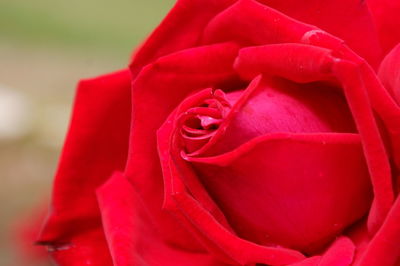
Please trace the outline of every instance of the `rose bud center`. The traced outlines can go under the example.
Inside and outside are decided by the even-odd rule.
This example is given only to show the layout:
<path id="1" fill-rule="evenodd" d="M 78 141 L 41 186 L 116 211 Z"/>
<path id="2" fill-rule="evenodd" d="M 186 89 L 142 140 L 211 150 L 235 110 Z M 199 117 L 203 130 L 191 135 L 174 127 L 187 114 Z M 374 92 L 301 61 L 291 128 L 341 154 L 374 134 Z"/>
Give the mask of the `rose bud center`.
<path id="1" fill-rule="evenodd" d="M 254 242 L 265 245 L 280 245 L 296 249 L 311 254 L 320 251 L 340 233 L 365 215 L 369 207 L 372 195 L 368 172 L 358 134 L 348 107 L 340 89 L 323 84 L 299 84 L 283 80 L 265 80 L 257 77 L 246 89 L 225 93 L 217 89 L 210 94 L 205 93 L 195 101 L 179 117 L 180 133 L 183 145 L 182 157 L 191 163 L 201 182 L 225 215 L 232 227 L 239 236 Z"/>

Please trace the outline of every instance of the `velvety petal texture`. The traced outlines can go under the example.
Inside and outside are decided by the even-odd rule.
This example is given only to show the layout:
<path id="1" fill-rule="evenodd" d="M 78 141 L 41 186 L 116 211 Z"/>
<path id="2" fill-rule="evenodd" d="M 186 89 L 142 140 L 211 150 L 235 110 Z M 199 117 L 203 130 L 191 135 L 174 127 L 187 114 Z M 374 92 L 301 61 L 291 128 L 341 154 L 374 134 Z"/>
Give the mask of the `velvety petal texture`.
<path id="1" fill-rule="evenodd" d="M 386 219 L 384 223 L 380 229 L 372 239 L 370 243 L 363 254 L 362 258 L 355 265 L 364 265 L 369 266 L 382 264 L 383 265 L 399 265 L 400 261 L 400 247 L 399 243 L 400 235 L 400 225 L 399 221 L 400 217 L 400 197 L 398 197 Z"/>
<path id="2" fill-rule="evenodd" d="M 115 173 L 102 187 L 98 189 L 97 194 L 102 215 L 104 228 L 110 248 L 111 253 L 114 265 L 118 266 L 141 265 L 191 265 L 212 266 L 220 265 L 208 253 L 188 252 L 182 251 L 162 241 L 153 220 L 149 217 L 141 199 L 129 182 L 121 173 Z"/>
<path id="3" fill-rule="evenodd" d="M 51 253 L 60 265 L 81 265 L 87 261 L 96 265 L 110 265 L 111 259 L 105 239 L 95 192 L 95 189 L 105 181 L 114 170 L 123 169 L 126 161 L 130 120 L 130 73 L 126 70 L 92 79 L 83 81 L 79 84 L 69 131 L 61 157 L 55 181 L 51 207 L 46 224 L 39 238 L 39 242 L 50 246 Z"/>
<path id="4" fill-rule="evenodd" d="M 276 243 L 309 252 L 321 247 L 331 234 L 335 236 L 341 229 L 363 216 L 368 208 L 370 195 L 369 179 L 359 138 L 356 134 L 342 133 L 328 134 L 323 132 L 331 132 L 331 127 L 317 123 L 322 121 L 329 122 L 325 117 L 321 118 L 326 109 L 319 109 L 303 100 L 299 106 L 294 100 L 299 94 L 293 89 L 286 92 L 286 99 L 276 93 L 280 91 L 269 88 L 257 78 L 244 92 L 208 143 L 202 149 L 182 156 L 188 161 L 195 163 L 194 168 L 206 189 L 228 216 L 228 221 L 239 234 L 257 243 L 268 244 Z M 206 91 L 194 96 L 183 103 L 178 112 L 189 113 L 184 108 L 191 104 L 202 103 L 207 95 L 211 97 L 212 93 Z M 321 209 L 326 211 L 327 216 L 319 215 L 325 222 L 316 219 L 312 214 Z M 164 147 L 160 143 L 167 137 L 163 131 L 159 133 L 159 148 L 162 156 Z M 342 104 L 342 113 L 336 114 L 351 117 L 349 110 Z M 224 152 L 233 149 L 229 153 L 205 158 L 202 154 L 212 154 Z M 285 118 L 286 112 L 297 113 L 296 118 Z M 354 128 L 351 118 L 345 126 L 350 131 Z M 353 180 L 354 184 L 346 183 L 347 193 L 343 189 L 344 180 Z M 193 174 L 188 170 L 183 170 L 182 179 Z M 288 126 L 296 127 L 296 122 L 303 126 L 293 131 Z M 302 134 L 273 133 L 277 132 L 302 132 Z M 177 116 L 177 127 L 184 116 Z M 316 95 L 309 87 L 305 93 Z M 262 128 L 257 124 L 252 124 L 250 119 L 261 123 Z M 361 202 L 355 203 L 353 199 L 355 195 Z M 164 127 L 173 124 L 168 119 Z M 301 220 L 308 217 L 312 220 L 304 220 L 304 229 Z M 350 210 L 346 211 L 341 206 L 349 206 Z M 259 103 L 273 103 L 270 107 Z M 338 207 L 337 211 L 330 209 L 329 206 Z M 338 184 L 327 183 L 330 179 Z M 330 192 L 323 190 L 322 183 Z M 222 97 L 215 92 L 214 97 Z M 334 104 L 335 108 L 340 108 L 339 104 Z M 240 143 L 246 143 L 235 149 Z M 260 201 L 260 194 L 265 201 Z M 326 204 L 321 200 L 326 197 Z M 328 194 L 338 198 L 330 198 Z M 318 204 L 313 207 L 312 202 Z M 344 100 L 339 97 L 339 102 Z M 353 148 L 355 153 L 350 153 Z M 300 169 L 308 169 L 310 172 Z"/>
<path id="5" fill-rule="evenodd" d="M 188 158 L 191 162 L 196 162 L 195 167 L 207 189 L 223 209 L 232 225 L 241 235 L 258 243 L 267 244 L 277 243 L 309 253 L 318 249 L 345 227 L 364 215 L 369 205 L 370 192 L 367 171 L 364 164 L 361 148 L 355 136 L 343 135 L 335 135 L 311 134 L 309 135 L 273 135 L 257 139 L 229 153 L 217 157 L 199 158 Z M 317 212 L 319 213 L 318 218 L 312 215 Z M 347 206 L 347 210 L 342 206 Z"/>
<path id="6" fill-rule="evenodd" d="M 377 67 L 382 56 L 382 53 L 376 28 L 373 18 L 367 5 L 366 1 L 352 0 L 331 0 L 322 2 L 318 0 L 307 0 L 299 2 L 295 0 L 288 0 L 284 1 L 276 0 L 260 0 L 260 2 L 302 22 L 317 26 L 321 29 L 338 37 L 345 41 L 350 47 L 375 67 Z"/>
<path id="7" fill-rule="evenodd" d="M 231 265 L 364 266 L 375 265 L 396 266 L 400 264 L 399 172 L 400 167 L 399 46 L 395 47 L 382 61 L 382 47 L 386 50 L 394 45 L 397 29 L 390 38 L 386 33 L 397 19 L 387 7 L 390 1 L 347 1 L 205 0 L 179 0 L 161 24 L 134 54 L 129 69 L 81 82 L 79 86 L 71 124 L 55 180 L 51 209 L 39 241 L 49 246 L 53 258 L 60 265 L 193 265 L 204 266 Z M 378 76 L 375 71 L 380 64 Z"/>
<path id="8" fill-rule="evenodd" d="M 374 18 L 379 34 L 381 44 L 384 49 L 386 53 L 392 49 L 396 45 L 400 42 L 400 20 L 398 19 L 398 15 L 400 11 L 400 3 L 395 0 L 366 0 L 368 5 Z"/>
<path id="9" fill-rule="evenodd" d="M 163 198 L 163 180 L 157 152 L 156 137 L 155 133 L 170 112 L 186 95 L 199 88 L 213 84 L 219 84 L 223 85 L 234 78 L 233 62 L 237 52 L 237 46 L 229 43 L 215 45 L 189 49 L 160 58 L 152 64 L 145 67 L 132 85 L 133 116 L 131 136 L 131 145 L 126 170 L 126 176 L 138 191 L 154 218 L 160 222 L 160 230 L 166 239 L 178 245 L 191 248 L 195 250 L 202 249 L 180 225 L 161 209 Z M 182 237 L 177 237 L 178 233 Z"/>
<path id="10" fill-rule="evenodd" d="M 303 257 L 299 252 L 283 248 L 262 246 L 252 242 L 247 241 L 235 235 L 223 215 L 213 201 L 209 197 L 207 192 L 191 167 L 184 162 L 179 149 L 177 149 L 174 131 L 176 131 L 174 116 L 180 114 L 179 110 L 171 115 L 158 132 L 158 147 L 163 169 L 166 196 L 164 204 L 166 208 L 175 213 L 177 217 L 181 217 L 181 221 L 193 230 L 201 241 L 207 248 L 211 252 L 221 260 L 231 263 L 245 265 L 255 263 L 262 263 L 274 265 L 285 264 L 303 259 Z M 197 103 L 196 98 L 189 97 L 189 105 L 193 100 Z M 180 107 L 184 107 L 188 104 L 185 100 Z M 173 138 L 169 144 L 170 137 Z"/>
<path id="11" fill-rule="evenodd" d="M 385 87 L 390 93 L 397 103 L 400 103 L 400 43 L 385 57 L 381 64 L 379 71 L 379 77 Z"/>
<path id="12" fill-rule="evenodd" d="M 178 0 L 176 4 L 159 26 L 154 31 L 140 48 L 133 56 L 131 66 L 132 72 L 134 76 L 139 72 L 141 68 L 159 57 L 178 51 L 196 46 L 204 28 L 210 19 L 234 2 L 236 0 L 207 0 L 207 2 L 200 0 Z"/>

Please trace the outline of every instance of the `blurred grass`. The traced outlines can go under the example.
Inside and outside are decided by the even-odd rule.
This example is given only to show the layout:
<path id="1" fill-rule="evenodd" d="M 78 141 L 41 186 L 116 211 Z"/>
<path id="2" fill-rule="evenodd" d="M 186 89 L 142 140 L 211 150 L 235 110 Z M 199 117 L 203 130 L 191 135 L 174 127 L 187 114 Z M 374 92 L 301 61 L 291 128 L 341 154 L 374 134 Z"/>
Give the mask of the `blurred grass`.
<path id="1" fill-rule="evenodd" d="M 67 1 L 55 0 L 0 0 L 0 30 L 1 38 L 25 43 L 31 45 L 47 45 L 66 47 L 83 51 L 88 49 L 92 52 L 104 52 L 123 56 L 130 52 L 135 45 L 149 33 L 173 4 L 173 0 L 119 0 L 115 1 L 105 0 L 71 0 Z"/>
<path id="2" fill-rule="evenodd" d="M 154 28 L 161 20 L 173 4 L 173 0 L 71 0 L 67 1 L 55 0 L 0 0 L 0 88 L 14 93 L 27 105 L 24 115 L 28 122 L 25 133 L 10 139 L 0 139 L 0 205 L 1 214 L 0 225 L 0 265 L 21 265 L 17 260 L 18 256 L 10 238 L 12 224 L 49 196 L 53 177 L 67 127 L 76 84 L 79 79 L 95 76 L 125 67 L 132 51 Z M 27 265 L 35 266 L 33 262 Z"/>

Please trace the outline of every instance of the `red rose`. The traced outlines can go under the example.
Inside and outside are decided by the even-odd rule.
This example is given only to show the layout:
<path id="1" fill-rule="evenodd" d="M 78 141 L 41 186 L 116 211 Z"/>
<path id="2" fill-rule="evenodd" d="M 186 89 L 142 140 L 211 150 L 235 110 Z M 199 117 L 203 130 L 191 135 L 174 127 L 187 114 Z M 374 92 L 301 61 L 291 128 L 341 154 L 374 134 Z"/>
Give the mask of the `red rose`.
<path id="1" fill-rule="evenodd" d="M 393 25 L 400 8 L 394 1 L 383 4 L 371 0 L 373 18 L 365 1 L 327 1 L 181 0 L 134 56 L 129 69 L 81 82 L 78 89 L 72 120 L 55 181 L 51 212 L 38 242 L 49 246 L 53 258 L 60 265 L 329 265 L 400 265 L 400 200 L 398 194 L 400 159 L 400 45 L 387 55 L 379 69 L 379 79 L 374 71 L 382 60 L 381 47 L 388 50 L 400 40 L 400 29 L 393 26 L 388 34 L 386 25 Z"/>

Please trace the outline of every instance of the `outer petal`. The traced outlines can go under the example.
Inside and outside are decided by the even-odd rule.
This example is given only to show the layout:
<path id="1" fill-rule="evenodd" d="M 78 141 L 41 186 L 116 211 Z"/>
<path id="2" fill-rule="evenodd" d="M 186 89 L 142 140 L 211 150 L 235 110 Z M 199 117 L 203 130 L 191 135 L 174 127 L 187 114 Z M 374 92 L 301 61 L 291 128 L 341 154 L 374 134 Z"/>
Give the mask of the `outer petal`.
<path id="1" fill-rule="evenodd" d="M 89 264 L 103 266 L 108 266 L 112 265 L 110 254 L 105 239 L 103 230 L 100 228 L 94 227 L 84 233 L 74 236 L 68 244 L 52 244 L 48 250 L 52 258 L 56 265 L 64 266 L 79 266 Z"/>
<path id="2" fill-rule="evenodd" d="M 296 42 L 300 41 L 305 32 L 316 29 L 316 27 L 301 23 L 271 8 L 265 6 L 253 0 L 240 0 L 225 10 L 212 19 L 205 29 L 202 42 L 207 43 L 215 43 L 225 41 L 234 41 L 244 46 L 286 42 Z"/>
<path id="3" fill-rule="evenodd" d="M 65 143 L 55 181 L 50 214 L 39 241 L 44 244 L 50 245 L 54 251 L 53 255 L 60 264 L 81 265 L 85 260 L 97 265 L 109 265 L 111 261 L 102 229 L 100 216 L 95 193 L 95 189 L 108 179 L 109 175 L 114 171 L 123 169 L 126 161 L 130 120 L 130 76 L 129 71 L 125 70 L 94 79 L 81 82 L 78 89 L 70 127 Z"/>
<path id="4" fill-rule="evenodd" d="M 111 179 L 99 189 L 97 193 L 103 220 L 104 228 L 113 258 L 113 265 L 118 266 L 129 266 L 146 265 L 151 266 L 162 265 L 169 266 L 182 265 L 205 266 L 221 266 L 222 264 L 216 262 L 208 253 L 195 253 L 183 250 L 169 245 L 162 241 L 155 225 L 158 222 L 151 219 L 139 195 L 126 178 L 121 173 L 115 173 Z"/>
<path id="5" fill-rule="evenodd" d="M 370 173 L 374 191 L 374 201 L 369 214 L 368 227 L 373 233 L 379 228 L 388 212 L 394 199 L 394 194 L 392 180 L 391 166 L 388 160 L 388 155 L 384 146 L 381 134 L 378 130 L 377 123 L 374 117 L 370 103 L 368 91 L 365 86 L 360 68 L 354 63 L 343 60 L 337 62 L 334 67 L 334 72 L 343 85 L 345 92 L 347 98 L 363 142 L 364 152 L 366 158 Z M 368 76 L 363 77 L 368 79 Z"/>
<path id="6" fill-rule="evenodd" d="M 132 63 L 131 68 L 134 76 L 139 72 L 142 67 L 162 56 L 184 49 L 190 48 L 196 46 L 204 28 L 210 20 L 218 13 L 234 2 L 236 0 L 178 0 L 174 7 L 160 25 L 154 31 L 146 41 L 135 54 Z"/>
<path id="7" fill-rule="evenodd" d="M 125 174 L 137 190 L 155 220 L 160 221 L 159 229 L 164 238 L 186 248 L 199 249 L 198 245 L 187 232 L 183 229 L 168 215 L 161 211 L 163 199 L 163 180 L 156 145 L 156 132 L 168 115 L 179 103 L 184 97 L 198 89 L 211 86 L 220 86 L 234 79 L 233 62 L 237 54 L 238 46 L 229 42 L 215 45 L 207 46 L 184 50 L 161 58 L 144 68 L 133 83 L 133 118 L 129 157 Z"/>
<path id="8" fill-rule="evenodd" d="M 396 45 L 400 40 L 400 20 L 398 19 L 398 15 L 400 12 L 400 2 L 395 0 L 367 0 L 367 3 L 370 8 L 376 22 L 377 26 L 382 47 L 384 48 L 384 52 L 386 53 Z"/>
<path id="9" fill-rule="evenodd" d="M 287 42 L 299 42 L 306 31 L 316 30 L 320 27 L 346 41 L 350 47 L 367 59 L 373 66 L 377 66 L 381 57 L 381 53 L 374 27 L 373 26 L 366 5 L 355 0 L 349 1 L 326 1 L 322 4 L 315 0 L 302 1 L 301 4 L 297 1 L 281 1 L 269 0 L 259 2 L 267 2 L 267 5 L 260 4 L 253 0 L 240 0 L 219 14 L 206 27 L 202 42 L 211 43 L 223 41 L 235 41 L 245 46 Z M 272 8 L 276 8 L 280 11 L 278 11 Z"/>
<path id="10" fill-rule="evenodd" d="M 391 94 L 398 104 L 400 104 L 400 44 L 398 44 L 384 59 L 379 69 L 379 77 L 385 87 Z"/>
<path id="11" fill-rule="evenodd" d="M 380 229 L 373 238 L 363 254 L 362 258 L 354 265 L 361 266 L 368 266 L 383 265 L 392 266 L 399 265 L 400 261 L 400 196 L 398 196 L 396 201 L 388 215 L 384 223 Z"/>
<path id="12" fill-rule="evenodd" d="M 355 51 L 375 67 L 377 66 L 381 58 L 381 48 L 378 39 L 378 35 L 371 15 L 365 1 L 355 0 L 332 0 L 328 1 L 310 0 L 301 1 L 293 0 L 288 0 L 284 1 L 278 0 L 258 0 L 261 2 L 281 12 L 302 22 L 314 25 L 329 33 L 342 39 Z"/>

